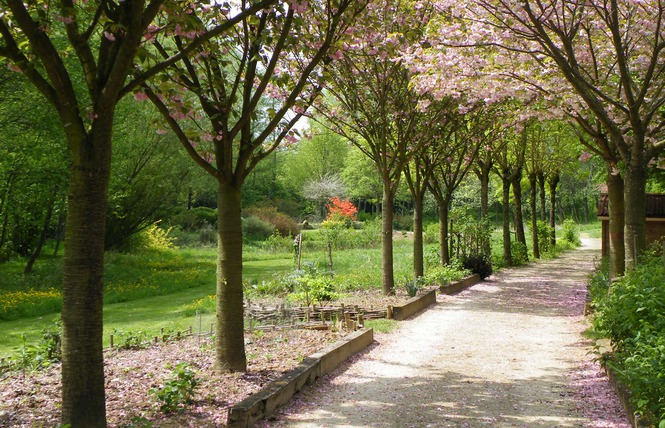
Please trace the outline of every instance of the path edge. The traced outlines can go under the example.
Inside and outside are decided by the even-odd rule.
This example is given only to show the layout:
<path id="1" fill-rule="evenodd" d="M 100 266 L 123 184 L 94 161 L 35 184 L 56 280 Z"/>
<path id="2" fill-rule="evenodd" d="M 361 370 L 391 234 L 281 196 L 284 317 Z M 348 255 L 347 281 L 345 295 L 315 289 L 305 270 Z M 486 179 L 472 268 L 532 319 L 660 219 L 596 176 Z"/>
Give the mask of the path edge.
<path id="1" fill-rule="evenodd" d="M 269 416 L 278 408 L 289 402 L 292 397 L 306 385 L 311 385 L 319 378 L 332 371 L 353 355 L 363 350 L 373 342 L 373 329 L 369 328 L 354 332 L 337 341 L 320 351 L 305 358 L 299 366 L 285 373 L 260 391 L 252 395 L 228 409 L 228 415 L 227 428 L 245 428 L 253 426 L 256 422 Z"/>

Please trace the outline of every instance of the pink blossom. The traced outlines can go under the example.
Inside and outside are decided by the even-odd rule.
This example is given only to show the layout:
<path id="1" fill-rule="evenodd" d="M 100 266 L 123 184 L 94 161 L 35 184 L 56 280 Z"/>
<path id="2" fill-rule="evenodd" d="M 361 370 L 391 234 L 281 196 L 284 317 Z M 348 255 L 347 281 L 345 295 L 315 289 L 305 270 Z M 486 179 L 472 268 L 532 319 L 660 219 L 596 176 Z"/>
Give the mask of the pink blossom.
<path id="1" fill-rule="evenodd" d="M 148 95 L 146 93 L 142 92 L 135 92 L 134 95 L 135 100 L 140 101 L 145 101 L 149 99 Z"/>
<path id="2" fill-rule="evenodd" d="M 580 156 L 579 159 L 579 161 L 583 162 L 587 162 L 592 158 L 592 154 L 585 151 L 583 151 Z"/>
<path id="3" fill-rule="evenodd" d="M 112 33 L 105 31 L 103 33 L 104 37 L 110 41 L 116 41 L 116 37 Z"/>
<path id="4" fill-rule="evenodd" d="M 74 22 L 74 20 L 72 16 L 55 16 L 55 19 L 66 24 L 70 24 Z"/>

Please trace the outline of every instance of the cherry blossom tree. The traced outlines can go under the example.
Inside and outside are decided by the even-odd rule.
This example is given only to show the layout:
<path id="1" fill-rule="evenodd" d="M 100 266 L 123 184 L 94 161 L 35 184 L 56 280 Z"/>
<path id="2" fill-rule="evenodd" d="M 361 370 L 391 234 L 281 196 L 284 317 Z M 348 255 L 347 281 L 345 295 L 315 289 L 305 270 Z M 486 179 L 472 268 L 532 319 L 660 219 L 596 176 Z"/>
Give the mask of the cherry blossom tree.
<path id="1" fill-rule="evenodd" d="M 386 0 L 370 3 L 356 26 L 352 41 L 345 45 L 340 59 L 331 73 L 332 78 L 322 102 L 316 104 L 316 114 L 325 117 L 327 125 L 350 141 L 372 160 L 383 183 L 382 208 L 382 286 L 384 294 L 394 294 L 393 237 L 394 200 L 403 171 L 415 150 L 413 136 L 419 126 L 420 102 L 423 97 L 412 90 L 410 82 L 412 74 L 401 54 L 412 43 L 420 41 L 419 31 L 426 23 L 431 10 L 419 2 Z"/>
<path id="2" fill-rule="evenodd" d="M 107 211 L 113 125 L 116 107 L 119 100 L 162 69 L 186 55 L 205 40 L 230 29 L 239 20 L 229 16 L 188 42 L 179 53 L 150 67 L 134 68 L 138 58 L 146 54 L 145 39 L 151 37 L 151 24 L 159 19 L 163 27 L 174 26 L 187 16 L 184 12 L 191 5 L 163 0 L 83 1 L 33 1 L 3 0 L 0 4 L 0 61 L 11 69 L 24 75 L 53 107 L 64 130 L 72 160 L 70 168 L 65 243 L 62 324 L 62 423 L 78 427 L 106 427 L 102 342 L 103 269 L 105 224 Z M 264 9 L 273 2 L 267 0 L 252 4 L 248 12 Z M 84 91 L 77 88 L 77 78 L 84 82 Z M 238 9 L 239 17 L 249 13 Z"/>
<path id="3" fill-rule="evenodd" d="M 243 183 L 258 164 L 278 148 L 296 141 L 297 136 L 293 128 L 319 94 L 329 74 L 328 66 L 340 57 L 343 40 L 355 17 L 364 7 L 365 3 L 351 0 L 328 0 L 320 2 L 291 0 L 277 2 L 246 17 L 232 30 L 202 46 L 190 57 L 183 54 L 188 45 L 187 41 L 224 18 L 214 9 L 190 11 L 191 19 L 176 29 L 168 40 L 155 39 L 153 45 L 160 61 L 179 54 L 181 60 L 165 70 L 160 79 L 146 85 L 139 97 L 150 99 L 162 114 L 165 122 L 197 165 L 217 180 L 218 187 L 218 205 L 217 312 L 216 357 L 215 366 L 220 371 L 247 371 L 244 343 L 241 201 Z M 242 0 L 239 6 L 246 7 L 253 3 Z"/>
<path id="4" fill-rule="evenodd" d="M 444 58 L 449 60 L 455 57 L 452 47 L 466 47 L 468 74 L 478 73 L 498 79 L 509 78 L 514 82 L 512 88 L 541 91 L 562 110 L 589 111 L 600 124 L 605 135 L 603 139 L 619 157 L 617 167 L 625 181 L 625 234 L 627 259 L 632 263 L 645 245 L 645 187 L 648 164 L 662 152 L 665 142 L 662 131 L 665 124 L 662 107 L 665 102 L 664 43 L 663 15 L 665 4 L 654 0 L 637 2 L 629 0 L 589 1 L 541 1 L 485 0 L 463 3 L 445 0 L 438 3 L 441 18 L 436 28 L 437 52 L 432 62 L 437 68 Z M 598 144 L 600 140 L 589 138 L 591 144 Z M 479 51 L 493 53 L 478 57 Z"/>

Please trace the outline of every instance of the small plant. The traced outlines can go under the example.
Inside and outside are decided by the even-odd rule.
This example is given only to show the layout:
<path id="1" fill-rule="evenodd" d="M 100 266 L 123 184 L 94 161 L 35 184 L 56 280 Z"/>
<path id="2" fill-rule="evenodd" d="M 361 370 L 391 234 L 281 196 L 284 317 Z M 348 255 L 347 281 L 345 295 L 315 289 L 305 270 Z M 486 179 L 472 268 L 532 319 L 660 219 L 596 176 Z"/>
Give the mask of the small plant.
<path id="1" fill-rule="evenodd" d="M 404 288 L 405 288 L 409 297 L 415 297 L 425 284 L 424 277 L 418 277 L 412 280 L 407 278 L 405 281 Z"/>
<path id="2" fill-rule="evenodd" d="M 176 365 L 173 369 L 171 377 L 165 383 L 163 387 L 150 389 L 149 393 L 155 395 L 157 399 L 161 402 L 160 407 L 160 411 L 167 413 L 172 413 L 181 410 L 182 405 L 191 403 L 192 397 L 199 381 L 187 362 L 183 362 Z"/>
<path id="3" fill-rule="evenodd" d="M 114 337 L 118 338 L 119 340 L 117 347 L 122 350 L 134 350 L 143 349 L 148 347 L 150 342 L 147 333 L 139 330 L 135 331 L 130 330 L 125 332 L 118 330 L 114 330 Z"/>

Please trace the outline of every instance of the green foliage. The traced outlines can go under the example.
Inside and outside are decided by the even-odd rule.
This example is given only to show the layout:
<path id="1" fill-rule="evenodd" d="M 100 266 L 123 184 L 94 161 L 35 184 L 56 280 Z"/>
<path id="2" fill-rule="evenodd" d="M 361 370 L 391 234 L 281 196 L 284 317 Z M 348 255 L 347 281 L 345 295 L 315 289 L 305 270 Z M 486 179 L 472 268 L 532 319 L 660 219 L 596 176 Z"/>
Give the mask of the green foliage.
<path id="1" fill-rule="evenodd" d="M 463 268 L 472 272 L 479 275 L 482 280 L 488 277 L 492 274 L 492 264 L 491 260 L 488 256 L 482 255 L 471 255 L 462 258 L 462 264 Z"/>
<path id="2" fill-rule="evenodd" d="M 456 262 L 453 262 L 444 266 L 437 264 L 428 269 L 426 274 L 424 277 L 424 283 L 428 285 L 445 285 L 451 282 L 459 280 L 468 275 L 468 271 Z"/>
<path id="3" fill-rule="evenodd" d="M 405 279 L 404 283 L 404 287 L 410 297 L 415 297 L 418 293 L 426 284 L 425 277 L 419 277 L 414 279 Z"/>
<path id="4" fill-rule="evenodd" d="M 406 215 L 399 214 L 395 214 L 393 218 L 393 224 L 394 230 L 399 231 L 409 231 L 413 230 L 413 216 L 408 214 Z"/>
<path id="5" fill-rule="evenodd" d="M 321 273 L 313 263 L 306 263 L 303 270 L 297 270 L 285 277 L 293 294 L 288 297 L 292 300 L 301 301 L 307 306 L 319 302 L 323 302 L 335 300 L 338 296 L 335 290 L 332 274 L 328 273 Z"/>
<path id="6" fill-rule="evenodd" d="M 175 238 L 170 235 L 172 228 L 164 229 L 158 226 L 159 222 L 157 222 L 150 225 L 133 236 L 130 240 L 130 247 L 135 250 L 153 250 L 158 251 L 171 250 L 175 248 Z"/>
<path id="7" fill-rule="evenodd" d="M 553 230 L 547 223 L 541 220 L 537 220 L 537 232 L 539 247 L 541 253 L 547 253 L 550 249 L 550 238 Z"/>
<path id="8" fill-rule="evenodd" d="M 275 253 L 293 252 L 293 238 L 290 236 L 282 236 L 279 232 L 275 230 L 270 237 L 263 242 L 261 246 L 265 249 Z"/>
<path id="9" fill-rule="evenodd" d="M 165 383 L 161 388 L 153 388 L 148 391 L 152 394 L 161 402 L 159 409 L 165 413 L 172 413 L 182 410 L 182 405 L 191 403 L 192 398 L 199 381 L 196 377 L 195 372 L 190 369 L 190 365 L 185 361 L 176 365 L 173 369 L 171 377 Z"/>
<path id="10" fill-rule="evenodd" d="M 610 288 L 609 263 L 609 257 L 604 257 L 589 278 L 587 289 L 590 301 L 593 307 L 596 307 L 602 303 L 607 297 Z"/>
<path id="11" fill-rule="evenodd" d="M 51 327 L 42 330 L 40 340 L 35 344 L 30 343 L 25 333 L 21 333 L 19 345 L 14 348 L 14 355 L 6 360 L 4 364 L 0 367 L 0 373 L 12 370 L 39 370 L 48 366 L 61 360 L 61 321 L 58 317 Z"/>
<path id="12" fill-rule="evenodd" d="M 278 211 L 276 207 L 270 206 L 262 206 L 258 207 L 254 207 L 244 210 L 244 215 L 251 217 L 255 217 L 273 226 L 273 230 L 277 230 L 282 237 L 294 236 L 299 233 L 300 227 L 296 221 L 287 215 Z"/>
<path id="13" fill-rule="evenodd" d="M 571 243 L 575 246 L 580 246 L 581 242 L 578 228 L 574 220 L 570 219 L 567 219 L 563 222 L 562 227 L 563 234 L 562 239 L 563 239 Z"/>
<path id="14" fill-rule="evenodd" d="M 515 241 L 511 241 L 511 253 L 513 266 L 520 266 L 526 264 L 528 261 L 528 251 L 527 247 L 523 244 L 519 242 Z"/>
<path id="15" fill-rule="evenodd" d="M 182 310 L 183 315 L 190 317 L 196 315 L 196 314 L 215 313 L 216 309 L 216 295 L 209 295 L 202 298 L 196 300 L 190 304 L 184 306 Z"/>
<path id="16" fill-rule="evenodd" d="M 275 231 L 275 227 L 270 223 L 255 216 L 250 216 L 243 218 L 242 224 L 243 230 L 243 238 L 247 241 L 260 241 L 269 238 Z"/>
<path id="17" fill-rule="evenodd" d="M 217 221 L 217 211 L 218 210 L 206 207 L 196 207 L 189 210 L 184 210 L 170 217 L 170 223 L 174 226 L 179 226 L 186 231 L 195 231 L 206 225 L 215 226 Z"/>
<path id="18" fill-rule="evenodd" d="M 633 404 L 640 413 L 653 414 L 661 421 L 665 419 L 665 338 L 665 288 L 663 284 L 665 277 L 665 269 L 662 256 L 653 254 L 644 257 L 636 268 L 612 285 L 608 293 L 603 293 L 603 283 L 606 279 L 604 273 L 597 273 L 589 286 L 594 292 L 594 300 L 596 304 L 594 327 L 597 331 L 612 340 L 614 355 L 608 363 L 614 367 L 631 392 Z"/>
<path id="19" fill-rule="evenodd" d="M 423 239 L 425 244 L 433 244 L 438 242 L 439 236 L 440 228 L 438 223 L 430 223 L 424 227 L 424 235 Z"/>
<path id="20" fill-rule="evenodd" d="M 116 341 L 116 348 L 123 350 L 137 350 L 146 348 L 150 346 L 150 337 L 145 331 L 139 330 L 134 331 L 134 330 L 123 331 L 115 329 L 114 332 L 114 338 Z"/>

